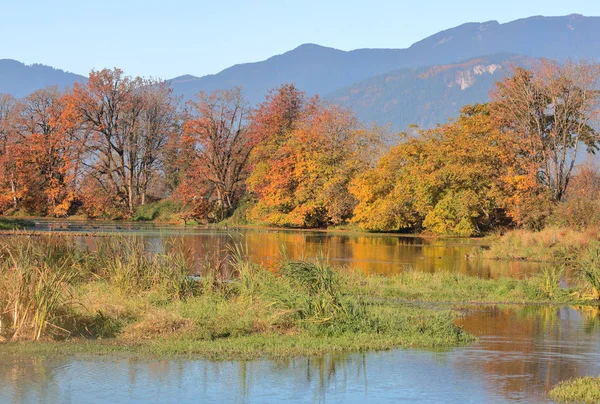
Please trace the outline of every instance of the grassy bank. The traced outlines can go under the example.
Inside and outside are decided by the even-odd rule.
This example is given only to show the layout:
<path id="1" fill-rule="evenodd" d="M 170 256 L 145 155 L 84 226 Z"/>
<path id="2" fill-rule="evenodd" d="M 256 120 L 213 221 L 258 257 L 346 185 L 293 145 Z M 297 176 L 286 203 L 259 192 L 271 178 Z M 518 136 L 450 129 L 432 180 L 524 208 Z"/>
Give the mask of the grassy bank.
<path id="1" fill-rule="evenodd" d="M 590 377 L 583 377 L 569 380 L 562 382 L 552 389 L 549 394 L 551 399 L 560 403 L 577 403 L 594 404 L 600 402 L 600 377 L 596 378 Z"/>
<path id="2" fill-rule="evenodd" d="M 34 223 L 28 220 L 20 218 L 12 218 L 0 217 L 0 230 L 21 230 L 33 225 Z"/>
<path id="3" fill-rule="evenodd" d="M 448 272 L 426 273 L 415 271 L 407 271 L 390 277 L 373 275 L 367 276 L 359 272 L 352 271 L 347 278 L 348 288 L 358 295 L 385 300 L 467 303 L 516 303 L 555 304 L 596 304 L 592 288 L 582 279 L 573 279 L 569 288 L 561 287 L 561 280 L 564 274 L 560 269 L 548 268 L 538 275 L 524 279 L 507 278 L 491 279 L 483 279 L 461 274 Z"/>
<path id="4" fill-rule="evenodd" d="M 2 310 L 1 336 L 6 342 L 1 351 L 83 349 L 88 351 L 125 350 L 161 354 L 191 354 L 218 359 L 251 358 L 263 355 L 278 357 L 341 351 L 351 351 L 409 346 L 420 347 L 446 347 L 470 341 L 472 337 L 453 324 L 453 312 L 405 304 L 369 303 L 349 289 L 343 273 L 319 261 L 305 262 L 283 260 L 276 273 L 244 261 L 242 251 L 231 251 L 231 264 L 227 270 L 204 267 L 200 279 L 189 278 L 191 264 L 184 253 L 175 251 L 151 255 L 144 252 L 144 246 L 139 240 L 118 238 L 99 240 L 98 250 L 92 252 L 77 246 L 68 238 L 22 237 L 0 244 L 0 306 Z"/>
<path id="5" fill-rule="evenodd" d="M 563 262 L 575 260 L 580 252 L 586 248 L 589 244 L 600 240 L 600 229 L 590 229 L 582 231 L 565 228 L 550 227 L 539 231 L 534 231 L 521 229 L 508 231 L 501 236 L 488 236 L 487 240 L 491 248 L 485 252 L 484 257 L 491 259 L 524 260 L 547 262 Z"/>
<path id="6" fill-rule="evenodd" d="M 560 273 L 549 272 L 527 280 L 506 279 L 486 280 L 450 273 L 427 274 L 409 271 L 393 277 L 370 275 L 344 268 L 332 268 L 322 260 L 294 261 L 282 257 L 280 264 L 272 271 L 246 261 L 244 250 L 234 248 L 229 251 L 229 265 L 216 267 L 204 262 L 200 277 L 191 278 L 193 263 L 185 252 L 165 245 L 165 253 L 148 254 L 142 241 L 134 238 L 109 237 L 98 240 L 97 250 L 90 251 L 67 237 L 37 236 L 0 240 L 0 336 L 4 343 L 0 349 L 4 352 L 35 351 L 80 351 L 90 352 L 123 351 L 165 355 L 171 354 L 196 355 L 216 359 L 248 359 L 262 356 L 279 357 L 400 347 L 443 348 L 472 341 L 473 337 L 454 325 L 453 319 L 459 314 L 441 306 L 426 305 L 422 302 L 485 302 L 592 303 L 588 288 L 584 282 L 568 290 L 559 287 Z"/>

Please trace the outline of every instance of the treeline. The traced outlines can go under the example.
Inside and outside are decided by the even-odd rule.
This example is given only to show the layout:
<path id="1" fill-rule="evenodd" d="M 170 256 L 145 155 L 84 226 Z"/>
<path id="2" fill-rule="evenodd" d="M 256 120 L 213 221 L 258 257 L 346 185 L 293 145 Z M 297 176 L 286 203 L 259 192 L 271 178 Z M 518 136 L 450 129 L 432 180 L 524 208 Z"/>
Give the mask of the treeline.
<path id="1" fill-rule="evenodd" d="M 195 101 L 182 105 L 166 83 L 124 76 L 119 69 L 91 72 L 88 82 L 63 93 L 55 88 L 40 90 L 19 101 L 9 96 L 0 96 L 0 212 L 24 211 L 30 214 L 58 216 L 81 214 L 91 217 L 131 218 L 144 204 L 164 200 L 176 200 L 181 218 L 213 223 L 234 215 L 237 221 L 292 227 L 318 227 L 354 223 L 365 229 L 393 231 L 431 231 L 439 234 L 476 235 L 503 226 L 543 227 L 548 221 L 566 218 L 556 210 L 568 211 L 575 227 L 594 220 L 600 186 L 600 175 L 590 167 L 578 171 L 575 162 L 584 150 L 596 152 L 599 142 L 597 127 L 600 67 L 587 61 L 559 63 L 544 61 L 532 70 L 518 68 L 495 87 L 490 104 L 465 106 L 457 119 L 431 130 L 419 131 L 418 136 L 403 134 L 392 148 L 385 128 L 363 126 L 350 111 L 306 95 L 290 84 L 274 90 L 254 109 L 246 104 L 239 89 L 198 94 Z"/>

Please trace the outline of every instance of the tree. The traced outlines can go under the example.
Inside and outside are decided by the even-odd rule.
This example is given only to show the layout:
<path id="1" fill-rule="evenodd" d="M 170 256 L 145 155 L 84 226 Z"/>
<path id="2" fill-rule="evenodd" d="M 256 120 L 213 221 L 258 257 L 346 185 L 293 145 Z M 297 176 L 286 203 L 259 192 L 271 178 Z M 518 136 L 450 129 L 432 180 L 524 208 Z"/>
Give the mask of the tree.
<path id="1" fill-rule="evenodd" d="M 253 127 L 261 141 L 252 154 L 251 158 L 254 168 L 247 182 L 250 190 L 259 200 L 251 212 L 252 219 L 271 224 L 298 227 L 319 227 L 342 223 L 348 220 L 357 201 L 348 191 L 348 185 L 355 176 L 369 166 L 371 153 L 380 142 L 379 133 L 366 130 L 359 125 L 355 117 L 347 110 L 320 102 L 317 97 L 309 100 L 292 86 L 285 85 L 270 94 L 254 114 Z"/>
<path id="2" fill-rule="evenodd" d="M 576 161 L 582 146 L 593 154 L 598 148 L 600 139 L 594 125 L 600 113 L 598 87 L 600 75 L 600 66 L 594 63 L 583 61 L 577 63 L 570 61 L 560 64 L 556 62 L 544 60 L 533 71 L 518 67 L 511 76 L 498 83 L 492 94 L 494 108 L 506 127 L 513 131 L 521 148 L 520 154 L 529 156 L 537 171 L 538 181 L 549 190 L 553 201 L 560 202 L 566 194 Z"/>
<path id="3" fill-rule="evenodd" d="M 91 134 L 88 144 L 91 157 L 86 162 L 87 174 L 95 183 L 89 185 L 93 198 L 96 191 L 103 191 L 106 200 L 115 200 L 118 208 L 126 215 L 131 215 L 139 204 L 145 203 L 148 189 L 154 174 L 160 166 L 160 151 L 175 124 L 174 120 L 176 108 L 175 101 L 166 83 L 125 76 L 120 69 L 92 71 L 86 84 L 76 84 L 72 93 L 71 100 L 84 126 Z"/>
<path id="4" fill-rule="evenodd" d="M 16 169 L 15 165 L 14 150 L 14 145 L 16 140 L 15 121 L 18 105 L 16 99 L 10 95 L 6 94 L 0 94 L 0 179 L 1 183 L 0 200 L 0 211 L 4 211 L 11 206 L 14 210 L 18 208 L 18 200 L 20 196 L 18 192 L 15 173 Z"/>
<path id="5" fill-rule="evenodd" d="M 216 91 L 210 94 L 202 92 L 196 95 L 196 102 L 190 102 L 189 116 L 183 127 L 182 149 L 188 151 L 184 154 L 195 156 L 186 171 L 183 182 L 178 191 L 179 195 L 189 202 L 205 205 L 208 200 L 217 210 L 218 219 L 222 219 L 234 209 L 245 188 L 245 182 L 248 172 L 248 159 L 257 141 L 253 133 L 248 130 L 247 123 L 249 108 L 244 101 L 240 89 L 226 91 Z"/>
<path id="6" fill-rule="evenodd" d="M 354 180 L 350 189 L 359 202 L 354 212 L 353 220 L 365 229 L 376 230 L 426 229 L 436 233 L 467 236 L 478 234 L 508 222 L 507 216 L 512 213 L 508 204 L 506 188 L 507 180 L 520 176 L 527 177 L 527 171 L 515 157 L 512 138 L 510 134 L 502 130 L 491 114 L 488 105 L 465 106 L 456 121 L 429 131 L 422 131 L 417 139 L 407 137 L 383 156 L 375 168 L 360 175 Z"/>
<path id="7" fill-rule="evenodd" d="M 66 215 L 77 196 L 86 136 L 80 132 L 78 122 L 74 119 L 66 98 L 55 86 L 36 91 L 22 101 L 18 119 L 17 130 L 19 134 L 19 140 L 16 150 L 17 175 L 24 193 L 22 197 L 26 209 L 54 215 Z"/>

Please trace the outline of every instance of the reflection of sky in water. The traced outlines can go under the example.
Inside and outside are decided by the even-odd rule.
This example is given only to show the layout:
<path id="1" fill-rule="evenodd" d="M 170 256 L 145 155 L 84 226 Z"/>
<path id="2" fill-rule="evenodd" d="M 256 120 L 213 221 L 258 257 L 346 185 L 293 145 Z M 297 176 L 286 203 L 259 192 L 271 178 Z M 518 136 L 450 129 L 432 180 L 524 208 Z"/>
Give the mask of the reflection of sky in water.
<path id="1" fill-rule="evenodd" d="M 205 229 L 197 227 L 172 226 L 138 223 L 123 223 L 80 221 L 68 222 L 52 220 L 37 220 L 36 229 L 64 232 L 77 231 L 92 233 L 114 232 L 143 237 L 152 251 L 161 251 L 166 240 L 174 242 L 192 255 L 196 263 L 225 256 L 227 245 L 234 243 L 242 245 L 247 249 L 251 260 L 268 266 L 276 264 L 280 258 L 283 245 L 292 258 L 325 256 L 335 265 L 356 267 L 368 272 L 387 274 L 395 274 L 410 268 L 424 272 L 451 271 L 484 277 L 517 276 L 537 271 L 540 264 L 524 262 L 484 260 L 477 258 L 481 251 L 481 246 L 475 241 L 467 239 L 433 239 L 393 235 L 281 230 L 249 229 Z M 93 246 L 95 237 L 84 236 L 84 242 Z"/>
<path id="2" fill-rule="evenodd" d="M 124 357 L 96 356 L 65 358 L 0 357 L 0 402 L 78 402 L 94 403 L 137 402 L 347 402 L 351 403 L 392 402 L 464 403 L 547 402 L 546 392 L 559 381 L 572 377 L 600 374 L 600 309 L 577 309 L 562 307 L 521 307 L 513 306 L 485 308 L 471 306 L 475 309 L 460 321 L 465 328 L 481 336 L 480 342 L 440 353 L 420 350 L 398 350 L 386 352 L 329 356 L 318 358 L 298 358 L 285 361 L 219 362 L 180 359 L 168 360 L 139 360 Z"/>

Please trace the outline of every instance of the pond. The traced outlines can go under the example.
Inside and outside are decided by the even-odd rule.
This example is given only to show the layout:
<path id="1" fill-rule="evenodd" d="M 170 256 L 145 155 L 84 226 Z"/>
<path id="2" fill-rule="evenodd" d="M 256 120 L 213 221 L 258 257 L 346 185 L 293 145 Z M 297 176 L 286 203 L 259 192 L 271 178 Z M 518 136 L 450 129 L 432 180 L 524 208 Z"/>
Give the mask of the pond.
<path id="1" fill-rule="evenodd" d="M 28 403 L 33 402 L 63 403 L 168 402 L 180 403 L 193 402 L 261 403 L 266 402 L 362 402 L 479 403 L 548 403 L 547 391 L 558 382 L 572 377 L 600 375 L 600 308 L 520 306 L 470 306 L 465 317 L 458 322 L 467 330 L 479 336 L 479 341 L 470 345 L 441 352 L 418 350 L 399 350 L 292 359 L 284 361 L 216 362 L 194 359 L 153 359 L 130 356 L 101 356 L 87 355 L 30 357 L 0 354 L 0 402 Z"/>
<path id="2" fill-rule="evenodd" d="M 282 246 L 292 258 L 324 256 L 334 265 L 356 267 L 366 272 L 389 275 L 398 273 L 409 268 L 424 272 L 452 271 L 485 278 L 493 277 L 526 275 L 539 271 L 539 263 L 519 261 L 501 261 L 481 259 L 481 253 L 485 246 L 477 239 L 443 238 L 431 238 L 389 234 L 379 234 L 271 229 L 226 229 L 191 226 L 160 225 L 148 223 L 86 221 L 67 221 L 44 219 L 35 219 L 34 231 L 73 232 L 80 234 L 84 242 L 93 247 L 97 236 L 109 233 L 138 236 L 146 240 L 150 249 L 160 251 L 168 240 L 179 244 L 199 262 L 223 258 L 228 246 L 235 244 L 243 246 L 252 261 L 269 266 L 274 265 L 280 260 Z"/>

